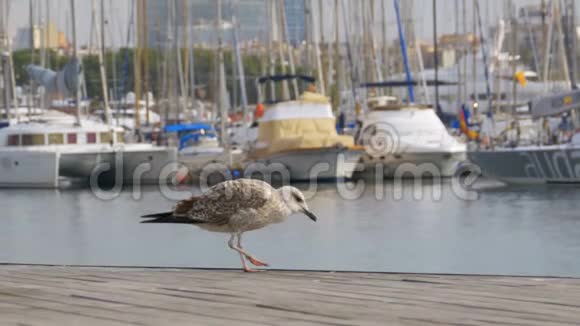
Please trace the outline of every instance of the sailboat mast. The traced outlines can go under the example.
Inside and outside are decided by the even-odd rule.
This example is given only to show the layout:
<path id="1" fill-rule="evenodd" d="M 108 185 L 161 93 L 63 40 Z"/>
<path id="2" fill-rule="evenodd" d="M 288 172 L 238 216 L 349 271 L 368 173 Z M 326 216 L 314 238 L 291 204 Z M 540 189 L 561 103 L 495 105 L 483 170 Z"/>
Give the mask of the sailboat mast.
<path id="1" fill-rule="evenodd" d="M 350 23 L 347 18 L 347 10 L 345 6 L 345 0 L 341 0 L 340 5 L 342 8 L 342 13 L 344 24 L 344 32 L 345 36 L 346 52 L 348 61 L 350 68 L 349 74 L 350 80 L 350 86 L 353 100 L 355 101 L 357 119 L 360 112 L 360 104 L 356 88 L 358 69 L 354 62 L 353 55 L 353 51 L 352 46 L 349 40 L 351 35 L 350 28 L 349 30 Z"/>
<path id="2" fill-rule="evenodd" d="M 71 14 L 71 21 L 73 48 L 73 59 L 79 60 L 79 64 L 81 64 L 80 60 L 78 59 L 77 48 L 76 22 L 75 0 L 70 0 Z M 80 99 L 81 100 L 79 82 L 74 89 L 76 89 L 75 94 L 76 116 L 76 124 L 79 125 L 82 123 L 80 121 L 81 109 Z"/>
<path id="3" fill-rule="evenodd" d="M 286 17 L 285 8 L 284 6 L 285 0 L 279 0 L 278 7 L 278 11 L 280 16 L 282 28 L 283 35 L 282 40 L 287 46 L 288 53 L 288 57 L 290 69 L 290 73 L 295 76 L 296 70 L 295 66 L 293 48 L 290 43 L 288 39 L 288 27 Z M 298 83 L 296 79 L 292 79 L 292 87 L 295 100 L 299 98 L 299 92 Z"/>
<path id="4" fill-rule="evenodd" d="M 173 112 L 173 108 L 171 105 L 170 100 L 171 96 L 170 91 L 170 87 L 169 72 L 172 67 L 170 64 L 171 51 L 171 46 L 169 46 L 169 43 L 164 43 L 167 45 L 163 47 L 163 53 L 162 74 L 161 89 L 159 97 L 164 99 L 163 111 L 163 125 L 169 124 L 170 112 Z M 159 28 L 164 28 L 167 34 L 170 35 L 171 31 L 171 17 L 170 10 L 166 10 L 166 20 L 165 26 Z M 160 45 L 162 40 L 158 39 Z M 158 26 L 160 20 L 162 20 L 158 18 Z M 159 49 L 161 52 L 161 47 Z"/>
<path id="5" fill-rule="evenodd" d="M 134 72 L 134 85 L 135 101 L 134 105 L 135 113 L 135 131 L 138 138 L 140 137 L 140 130 L 141 124 L 139 112 L 140 112 L 141 86 L 141 62 L 142 26 L 142 19 L 143 15 L 142 6 L 142 0 L 137 0 L 136 3 L 137 24 L 136 25 L 136 45 L 135 49 Z"/>
<path id="6" fill-rule="evenodd" d="M 461 72 L 462 72 L 461 67 L 461 62 L 458 60 L 456 60 L 457 64 L 456 63 L 457 71 L 457 97 L 456 104 L 458 110 L 463 100 L 462 93 L 462 84 L 463 80 Z M 455 14 L 455 34 L 459 36 L 459 0 L 454 0 Z M 456 44 L 455 52 L 457 56 L 458 52 L 459 54 L 459 50 L 462 50 L 462 44 L 460 44 L 458 49 Z"/>
<path id="7" fill-rule="evenodd" d="M 116 125 L 119 125 L 119 113 L 118 111 L 119 107 L 118 94 L 117 73 L 116 50 L 113 34 L 114 32 L 111 35 L 111 47 L 110 45 L 112 56 L 111 54 L 112 62 L 112 81 L 111 98 L 115 106 L 110 108 L 116 112 Z M 113 20 L 114 15 L 113 0 L 109 0 L 109 16 L 111 19 L 108 24 L 109 28 L 109 32 L 114 31 L 114 18 Z M 118 34 L 121 35 L 121 33 Z"/>
<path id="8" fill-rule="evenodd" d="M 477 32 L 477 28 L 476 5 L 476 0 L 472 0 L 472 22 L 473 20 L 472 29 L 472 39 L 473 41 L 471 45 L 472 59 L 472 105 L 476 105 L 474 104 L 478 102 L 477 77 L 477 57 L 476 52 L 477 54 L 476 41 L 475 43 Z"/>
<path id="9" fill-rule="evenodd" d="M 33 8 L 33 4 L 32 0 L 29 0 L 29 14 L 30 36 L 30 43 L 31 59 L 31 63 L 33 63 L 35 43 L 34 45 L 34 23 Z M 35 82 L 31 77 L 29 85 L 30 88 L 27 97 L 27 116 L 29 120 L 31 118 L 32 108 L 34 97 L 33 97 L 35 86 Z M 75 51 L 76 54 L 76 48 Z M 70 0 L 73 1 L 75 0 Z"/>
<path id="10" fill-rule="evenodd" d="M 477 21 L 479 29 L 479 35 L 480 45 L 483 63 L 483 69 L 485 80 L 486 91 L 486 95 L 488 103 L 488 116 L 493 118 L 492 109 L 492 98 L 490 82 L 490 76 L 487 56 L 486 41 L 484 38 L 482 21 L 481 16 L 481 12 L 478 0 L 475 0 L 475 7 L 477 15 Z M 492 123 L 494 121 L 492 118 Z M 499 85 L 499 82 L 496 84 Z M 499 74 L 496 75 L 499 76 Z"/>
<path id="11" fill-rule="evenodd" d="M 267 40 L 268 70 L 268 74 L 271 76 L 275 74 L 274 60 L 273 51 L 273 30 L 272 7 L 272 3 L 270 0 L 266 0 L 266 6 L 267 28 Z M 270 90 L 270 101 L 274 101 L 275 97 L 275 91 L 276 93 L 275 84 L 271 81 L 269 82 Z"/>
<path id="12" fill-rule="evenodd" d="M 222 0 L 217 0 L 217 20 L 218 46 L 217 50 L 218 52 L 218 65 L 219 73 L 218 77 L 219 81 L 218 98 L 218 103 L 220 115 L 220 120 L 221 144 L 224 148 L 225 152 L 229 154 L 229 145 L 227 127 L 226 123 L 228 118 L 225 97 L 226 87 L 225 80 L 225 76 L 223 42 L 222 9 Z"/>
<path id="13" fill-rule="evenodd" d="M 377 35 L 375 34 L 376 12 L 375 0 L 371 1 L 371 10 L 370 14 L 371 18 L 371 27 L 370 25 L 371 34 L 372 50 L 375 70 L 376 78 L 379 80 L 385 80 L 382 72 L 381 61 L 382 63 L 381 56 L 381 51 L 378 46 L 377 42 Z"/>
<path id="14" fill-rule="evenodd" d="M 147 6 L 147 1 L 143 1 L 143 6 L 142 10 L 143 18 L 142 16 L 143 31 L 144 35 L 143 40 L 144 55 L 143 62 L 144 65 L 143 70 L 143 85 L 145 97 L 145 122 L 146 126 L 150 126 L 150 116 L 149 85 L 149 58 L 148 39 L 148 35 Z M 135 114 L 140 115 L 140 111 L 136 111 Z"/>
<path id="15" fill-rule="evenodd" d="M 556 25 L 558 32 L 558 39 L 559 49 L 561 57 L 563 72 L 564 75 L 568 84 L 571 85 L 570 74 L 568 63 L 568 60 L 566 54 L 564 33 L 562 26 L 562 19 L 560 7 L 558 3 L 555 3 L 556 9 L 555 11 Z"/>
<path id="16" fill-rule="evenodd" d="M 331 97 L 332 75 L 334 66 L 333 61 L 334 57 L 333 52 L 332 39 L 330 36 L 329 39 L 322 42 L 326 51 L 325 57 L 327 62 L 325 72 L 325 77 L 326 91 L 327 96 Z M 319 7 L 321 8 L 320 12 L 320 16 L 323 17 L 323 12 L 324 12 L 322 0 L 320 0 Z M 325 24 L 324 24 L 322 19 L 320 20 L 321 28 L 321 35 L 325 36 L 324 35 L 324 28 Z M 330 17 L 329 21 L 332 22 L 332 18 Z M 330 8 L 330 6 L 327 7 Z"/>
<path id="17" fill-rule="evenodd" d="M 3 55 L 5 56 L 2 56 L 2 67 L 4 91 L 3 96 L 3 103 L 5 119 L 8 121 L 11 119 L 10 98 L 10 89 L 8 81 L 9 79 L 8 60 L 8 56 Z"/>
<path id="18" fill-rule="evenodd" d="M 8 51 L 8 60 L 10 79 L 10 87 L 11 91 L 10 91 L 12 102 L 13 113 L 13 117 L 19 121 L 20 117 L 17 111 L 17 100 L 15 91 L 16 89 L 16 85 L 14 67 L 12 52 L 12 42 L 7 41 L 6 39 Z M 10 7 L 7 3 L 4 3 L 5 12 L 4 17 L 5 18 L 4 23 L 4 29 L 5 33 L 7 33 L 8 19 L 9 15 Z M 7 38 L 7 34 L 4 36 Z"/>
<path id="19" fill-rule="evenodd" d="M 469 98 L 467 88 L 467 64 L 468 60 L 467 59 L 467 55 L 468 51 L 466 41 L 467 43 L 467 16 L 466 1 L 464 0 L 462 3 L 462 30 L 463 34 L 462 51 L 462 63 L 463 61 L 462 73 L 463 79 L 461 83 L 462 87 L 462 100 L 463 104 L 467 103 Z"/>
<path id="20" fill-rule="evenodd" d="M 318 90 L 320 94 L 325 95 L 325 83 L 321 58 L 320 43 L 321 43 L 322 33 L 318 33 L 320 34 L 318 40 L 317 39 L 315 43 L 313 39 L 313 41 L 314 51 L 315 49 L 316 68 L 318 77 L 317 78 L 319 82 L 319 88 Z M 313 36 L 315 35 L 314 32 L 314 24 L 312 23 L 311 25 L 313 29 Z M 319 11 L 322 8 L 318 8 Z M 311 16 L 312 18 L 312 13 Z"/>
<path id="21" fill-rule="evenodd" d="M 50 41 L 49 24 L 51 22 L 50 5 L 49 0 L 45 0 L 46 14 L 46 22 L 47 20 L 46 27 L 46 39 L 48 43 Z M 50 68 L 50 53 L 49 51 L 45 51 L 44 56 L 44 60 L 46 67 Z M 47 46 L 51 46 L 53 45 L 49 45 Z"/>
<path id="22" fill-rule="evenodd" d="M 565 34 L 564 39 L 567 45 L 567 58 L 569 62 L 569 75 L 570 85 L 572 89 L 577 89 L 576 70 L 577 66 L 576 53 L 576 43 L 575 16 L 575 0 L 566 0 L 564 6 L 565 4 L 565 9 L 566 25 L 564 29 Z"/>
<path id="23" fill-rule="evenodd" d="M 405 42 L 404 33 L 402 27 L 399 6 L 399 0 L 394 0 L 395 11 L 397 20 L 397 24 L 399 32 L 399 39 L 405 68 L 407 83 L 408 81 L 408 87 L 409 103 L 415 103 L 415 98 L 410 68 L 408 60 L 407 51 L 407 47 Z"/>
<path id="24" fill-rule="evenodd" d="M 180 45 L 178 29 L 178 12 L 177 3 L 175 0 L 172 4 L 172 16 L 174 36 L 174 40 L 175 52 L 177 56 L 177 69 L 178 81 L 179 85 L 177 93 L 177 98 L 178 108 L 180 108 L 180 112 L 178 114 L 180 122 L 181 120 L 182 113 L 185 113 L 187 110 L 187 104 L 180 100 L 180 90 L 181 92 L 181 97 L 186 92 L 185 87 L 182 52 Z"/>
<path id="25" fill-rule="evenodd" d="M 514 114 L 516 113 L 517 99 L 517 84 L 515 80 L 515 76 L 517 67 L 517 63 L 516 59 L 517 55 L 517 23 L 516 18 L 513 11 L 514 10 L 513 6 L 513 2 L 510 0 L 511 31 L 512 41 L 511 56 L 512 78 L 512 108 L 511 113 Z"/>
<path id="26" fill-rule="evenodd" d="M 381 6 L 382 38 L 382 45 L 383 57 L 382 59 L 384 67 L 384 76 L 389 76 L 390 72 L 390 61 L 391 59 L 388 52 L 387 28 L 386 19 L 386 13 L 385 9 L 387 0 L 381 0 Z"/>
<path id="27" fill-rule="evenodd" d="M 281 65 L 281 74 L 286 76 L 287 72 L 287 68 L 285 64 L 284 51 L 284 38 L 283 27 L 281 23 L 280 11 L 277 8 L 279 3 L 277 1 L 273 0 L 271 9 L 272 11 L 271 16 L 274 23 L 273 30 L 276 30 L 277 34 L 278 44 L 278 49 Z M 282 96 L 283 100 L 290 100 L 290 94 L 288 80 L 282 80 Z"/>
<path id="28" fill-rule="evenodd" d="M 189 71 L 189 76 L 190 80 L 189 83 L 190 93 L 190 97 L 192 101 L 192 103 L 195 101 L 196 97 L 195 86 L 196 88 L 195 81 L 195 67 L 194 46 L 193 35 L 190 36 L 191 44 L 188 44 L 189 49 L 188 53 L 189 57 L 189 65 L 188 63 Z M 203 114 L 199 116 L 203 119 Z"/>
<path id="29" fill-rule="evenodd" d="M 1 29 L 0 34 L 2 38 L 0 40 L 2 49 L 6 54 L 2 56 L 2 63 L 3 83 L 4 87 L 3 102 L 5 113 L 6 120 L 11 120 L 11 109 L 10 105 L 11 91 L 11 87 L 9 71 L 9 62 L 10 52 L 8 49 L 7 30 L 7 26 L 6 22 L 7 18 L 6 8 L 6 4 L 5 0 L 1 0 L 0 3 L 0 27 Z"/>
<path id="30" fill-rule="evenodd" d="M 342 77 L 343 79 L 341 58 L 340 49 L 340 27 L 339 20 L 340 11 L 339 0 L 335 0 L 335 15 L 334 19 L 335 29 L 335 58 L 334 62 L 335 66 L 336 93 L 336 97 L 334 103 L 335 108 L 338 109 L 341 101 L 341 94 L 343 86 Z"/>
<path id="31" fill-rule="evenodd" d="M 100 2 L 100 30 L 96 29 L 97 36 L 96 38 L 98 43 L 98 53 L 99 69 L 101 80 L 101 89 L 103 98 L 103 102 L 105 113 L 105 121 L 109 129 L 111 128 L 111 116 L 108 98 L 107 83 L 106 72 L 104 60 L 104 53 L 105 49 L 104 42 L 105 41 L 104 34 L 104 4 L 102 0 Z M 92 0 L 92 14 L 94 18 L 96 15 L 96 0 Z"/>
<path id="32" fill-rule="evenodd" d="M 571 52 L 570 57 L 572 62 L 571 67 L 571 80 L 573 89 L 577 89 L 577 31 L 576 22 L 575 24 L 576 9 L 575 0 L 570 0 L 569 3 L 570 8 L 569 9 L 570 23 L 569 34 L 571 38 Z"/>
<path id="33" fill-rule="evenodd" d="M 230 2 L 230 7 L 232 14 L 233 35 L 234 39 L 235 60 L 237 65 L 237 71 L 239 79 L 239 83 L 243 114 L 243 120 L 244 126 L 247 121 L 248 112 L 248 108 L 247 91 L 245 81 L 245 75 L 243 63 L 243 59 L 241 55 L 239 44 L 238 29 L 239 28 L 236 16 L 237 11 L 234 11 L 234 6 L 233 2 Z M 238 4 L 236 0 L 236 9 Z"/>
<path id="34" fill-rule="evenodd" d="M 182 38 L 182 49 L 180 50 L 182 54 L 181 59 L 182 63 L 182 76 L 183 82 L 182 89 L 182 93 L 184 105 L 184 113 L 188 111 L 189 105 L 189 79 L 187 78 L 188 72 L 189 57 L 188 55 L 189 49 L 187 39 L 188 41 L 188 7 L 187 0 L 182 0 Z"/>
<path id="35" fill-rule="evenodd" d="M 437 7 L 436 0 L 432 0 L 433 22 L 433 33 L 434 55 L 434 78 L 435 84 L 434 88 L 435 92 L 435 108 L 436 112 L 439 112 L 439 99 L 438 76 L 438 68 L 439 64 L 438 59 L 438 46 L 437 23 Z"/>
<path id="36" fill-rule="evenodd" d="M 43 20 L 42 17 L 42 4 L 39 0 L 37 3 L 39 14 L 39 27 L 44 29 L 45 30 L 41 30 L 40 41 L 40 66 L 47 68 L 46 67 L 46 51 L 48 35 L 49 35 L 48 30 L 48 19 Z M 48 6 L 47 9 L 48 11 Z"/>
<path id="37" fill-rule="evenodd" d="M 322 49 L 325 43 L 324 32 L 324 21 L 323 8 L 323 4 L 322 0 L 318 0 L 318 12 L 319 20 L 318 18 L 319 30 L 319 36 L 316 48 L 317 54 L 317 69 L 320 82 L 320 94 L 327 94 L 327 85 L 325 76 L 325 71 L 322 60 Z"/>
<path id="38" fill-rule="evenodd" d="M 548 7 L 546 7 L 546 11 L 549 11 L 549 15 L 545 15 L 549 17 L 548 29 L 546 33 L 545 40 L 544 64 L 543 65 L 543 77 L 544 93 L 548 93 L 548 82 L 550 66 L 551 61 L 552 41 L 554 25 L 554 19 L 555 21 L 553 10 L 553 3 L 549 3 L 552 4 Z"/>
<path id="39" fill-rule="evenodd" d="M 304 20 L 305 32 L 305 57 L 306 61 L 305 64 L 306 68 L 306 72 L 309 76 L 312 73 L 311 54 L 312 30 L 312 21 L 310 17 L 311 15 L 311 0 L 304 0 L 304 14 L 305 22 Z"/>

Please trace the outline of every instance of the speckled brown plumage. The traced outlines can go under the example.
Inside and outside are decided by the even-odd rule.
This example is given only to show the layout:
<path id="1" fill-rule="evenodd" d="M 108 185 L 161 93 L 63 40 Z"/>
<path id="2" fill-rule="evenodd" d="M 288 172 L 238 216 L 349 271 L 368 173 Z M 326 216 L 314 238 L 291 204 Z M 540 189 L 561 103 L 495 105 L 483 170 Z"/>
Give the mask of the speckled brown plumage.
<path id="1" fill-rule="evenodd" d="M 226 181 L 214 186 L 204 193 L 182 201 L 177 204 L 173 211 L 175 216 L 179 216 L 188 217 L 196 221 L 217 225 L 226 225 L 238 215 L 250 210 L 258 212 L 264 209 L 271 197 L 276 205 L 269 204 L 268 207 L 283 209 L 282 203 L 277 203 L 280 199 L 276 190 L 266 183 L 258 180 L 246 179 L 238 179 L 240 180 Z"/>

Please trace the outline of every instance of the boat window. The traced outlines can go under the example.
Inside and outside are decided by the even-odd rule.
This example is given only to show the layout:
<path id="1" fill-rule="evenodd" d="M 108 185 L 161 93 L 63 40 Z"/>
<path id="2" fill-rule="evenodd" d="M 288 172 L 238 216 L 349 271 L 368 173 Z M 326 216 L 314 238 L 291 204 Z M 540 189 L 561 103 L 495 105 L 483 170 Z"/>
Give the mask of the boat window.
<path id="1" fill-rule="evenodd" d="M 88 145 L 89 144 L 95 144 L 97 141 L 96 137 L 96 133 L 87 133 L 87 137 L 86 137 Z"/>
<path id="2" fill-rule="evenodd" d="M 477 100 L 481 101 L 485 100 L 489 99 L 488 98 L 486 93 L 478 93 L 477 96 Z M 475 100 L 475 95 L 472 93 L 470 96 L 471 101 L 472 100 Z"/>
<path id="3" fill-rule="evenodd" d="M 9 135 L 8 138 L 7 142 L 7 146 L 19 146 L 20 144 L 20 135 Z"/>
<path id="4" fill-rule="evenodd" d="M 450 102 L 454 102 L 456 99 L 457 98 L 453 95 L 445 94 L 447 95 L 441 95 L 440 98 L 442 101 Z"/>
<path id="5" fill-rule="evenodd" d="M 63 134 L 59 133 L 52 133 L 48 135 L 48 143 L 51 144 L 64 144 L 64 138 Z"/>
<path id="6" fill-rule="evenodd" d="M 112 141 L 112 137 L 111 132 L 101 132 L 100 135 L 100 142 L 103 143 L 111 143 Z"/>
<path id="7" fill-rule="evenodd" d="M 71 133 L 67 134 L 67 144 L 77 144 L 77 134 L 75 133 Z"/>
<path id="8" fill-rule="evenodd" d="M 41 145 L 45 145 L 45 139 L 44 134 L 23 134 L 22 137 L 22 145 L 25 146 Z"/>
<path id="9" fill-rule="evenodd" d="M 116 134 L 117 138 L 117 142 L 119 143 L 123 143 L 124 141 L 124 133 L 122 132 L 117 132 Z"/>

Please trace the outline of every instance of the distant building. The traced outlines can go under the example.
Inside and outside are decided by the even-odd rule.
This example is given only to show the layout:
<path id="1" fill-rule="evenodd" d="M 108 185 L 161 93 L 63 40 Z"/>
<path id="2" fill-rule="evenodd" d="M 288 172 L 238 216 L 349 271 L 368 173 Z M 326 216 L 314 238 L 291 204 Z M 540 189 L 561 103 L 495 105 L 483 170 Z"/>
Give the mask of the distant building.
<path id="1" fill-rule="evenodd" d="M 48 25 L 33 25 L 32 32 L 30 27 L 19 28 L 14 39 L 14 49 L 28 49 L 30 48 L 39 49 L 43 47 L 50 49 L 59 49 L 66 48 L 69 44 L 63 32 L 59 31 L 53 22 L 49 22 Z"/>
<path id="2" fill-rule="evenodd" d="M 183 6 L 181 1 L 175 2 L 177 6 L 177 14 L 174 18 L 170 1 L 146 0 L 148 25 L 147 34 L 149 46 L 154 47 L 159 46 L 163 47 L 173 43 L 174 34 L 173 26 L 169 26 L 169 21 L 173 18 L 177 27 L 177 37 L 182 43 L 184 31 L 187 31 L 188 38 L 192 43 L 200 44 L 215 43 L 216 38 L 215 31 L 215 21 L 217 14 L 216 0 L 187 0 L 188 13 L 183 12 Z M 233 8 L 240 27 L 239 36 L 241 42 L 263 38 L 266 26 L 263 22 L 265 15 L 265 0 L 244 0 L 237 2 L 237 7 Z M 228 2 L 224 2 L 222 10 L 222 19 L 227 22 L 231 22 L 232 12 Z M 232 42 L 231 29 L 223 33 L 225 42 Z M 186 13 L 187 27 L 183 24 Z"/>
<path id="3" fill-rule="evenodd" d="M 286 18 L 288 29 L 288 39 L 291 44 L 296 45 L 301 43 L 305 40 L 306 36 L 305 15 L 305 5 L 304 0 L 284 0 L 285 8 Z"/>

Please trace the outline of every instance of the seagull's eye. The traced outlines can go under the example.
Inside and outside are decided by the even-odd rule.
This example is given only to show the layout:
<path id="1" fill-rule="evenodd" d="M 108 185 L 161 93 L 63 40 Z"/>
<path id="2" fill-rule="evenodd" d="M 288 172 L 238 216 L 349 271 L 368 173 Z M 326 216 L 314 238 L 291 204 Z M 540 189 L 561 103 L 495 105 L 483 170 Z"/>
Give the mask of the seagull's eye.
<path id="1" fill-rule="evenodd" d="M 298 195 L 293 193 L 292 195 L 296 201 L 296 202 L 301 203 L 303 202 L 303 199 L 299 196 Z"/>

